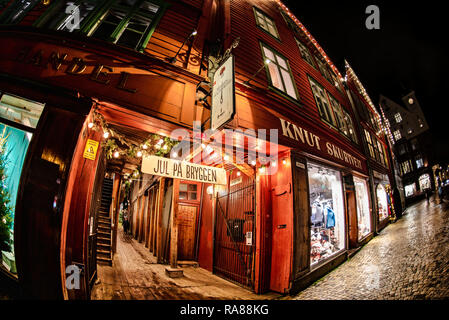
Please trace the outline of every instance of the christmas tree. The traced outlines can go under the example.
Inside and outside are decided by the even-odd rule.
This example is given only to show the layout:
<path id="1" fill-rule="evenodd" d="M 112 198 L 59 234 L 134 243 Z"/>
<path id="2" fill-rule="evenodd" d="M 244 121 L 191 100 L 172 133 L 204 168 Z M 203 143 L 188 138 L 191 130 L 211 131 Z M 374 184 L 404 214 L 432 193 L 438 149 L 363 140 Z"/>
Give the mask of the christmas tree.
<path id="1" fill-rule="evenodd" d="M 6 187 L 6 145 L 8 136 L 6 136 L 6 125 L 0 135 L 0 251 L 11 251 L 10 238 L 10 229 L 12 225 L 12 209 L 10 205 L 10 197 L 8 191 Z"/>

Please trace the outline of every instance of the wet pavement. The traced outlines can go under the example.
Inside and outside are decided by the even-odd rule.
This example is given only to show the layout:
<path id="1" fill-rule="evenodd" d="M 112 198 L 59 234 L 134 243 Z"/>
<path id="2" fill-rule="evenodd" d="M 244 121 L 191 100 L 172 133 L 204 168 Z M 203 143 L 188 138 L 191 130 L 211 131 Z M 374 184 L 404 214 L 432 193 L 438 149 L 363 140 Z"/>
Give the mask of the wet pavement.
<path id="1" fill-rule="evenodd" d="M 429 203 L 425 200 L 409 207 L 402 218 L 384 229 L 349 260 L 297 295 L 292 299 L 305 300 L 411 300 L 434 299 L 449 299 L 449 206 L 447 202 L 440 204 L 432 199 Z"/>

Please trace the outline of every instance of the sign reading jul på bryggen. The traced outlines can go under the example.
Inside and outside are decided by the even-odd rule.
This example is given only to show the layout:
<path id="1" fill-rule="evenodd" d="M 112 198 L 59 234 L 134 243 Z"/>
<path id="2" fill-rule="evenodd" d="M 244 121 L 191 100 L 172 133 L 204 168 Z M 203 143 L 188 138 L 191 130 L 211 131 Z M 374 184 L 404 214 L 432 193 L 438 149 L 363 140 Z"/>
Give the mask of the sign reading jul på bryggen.
<path id="1" fill-rule="evenodd" d="M 226 173 L 225 169 L 213 167 L 195 164 L 192 163 L 155 156 L 146 156 L 148 157 L 143 157 L 141 171 L 148 174 L 172 178 L 213 184 L 226 185 Z"/>

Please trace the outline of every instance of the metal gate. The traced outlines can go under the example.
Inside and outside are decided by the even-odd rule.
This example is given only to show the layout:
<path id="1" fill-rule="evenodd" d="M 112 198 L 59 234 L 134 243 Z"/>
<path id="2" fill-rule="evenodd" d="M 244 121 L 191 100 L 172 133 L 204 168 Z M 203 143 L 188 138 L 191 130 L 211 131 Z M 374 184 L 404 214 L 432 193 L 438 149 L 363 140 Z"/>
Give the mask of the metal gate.
<path id="1" fill-rule="evenodd" d="M 253 289 L 254 285 L 254 266 L 255 244 L 255 187 L 254 180 L 250 180 L 246 185 L 217 198 L 216 209 L 215 234 L 214 261 L 214 265 L 213 269 L 214 273 L 247 287 Z"/>

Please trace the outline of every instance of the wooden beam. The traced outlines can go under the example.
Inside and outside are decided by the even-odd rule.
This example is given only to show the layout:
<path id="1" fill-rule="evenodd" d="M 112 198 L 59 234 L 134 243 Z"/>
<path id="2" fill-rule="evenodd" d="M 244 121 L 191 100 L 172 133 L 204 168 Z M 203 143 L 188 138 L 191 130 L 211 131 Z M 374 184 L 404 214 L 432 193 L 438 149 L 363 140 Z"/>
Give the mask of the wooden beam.
<path id="1" fill-rule="evenodd" d="M 179 200 L 179 191 L 180 179 L 174 179 L 173 182 L 172 206 L 172 211 L 170 224 L 171 226 L 170 249 L 170 264 L 171 268 L 177 268 L 178 241 L 178 222 Z"/>
<path id="2" fill-rule="evenodd" d="M 157 231 L 156 250 L 157 263 L 162 263 L 163 258 L 162 247 L 162 224 L 163 204 L 162 206 L 163 201 L 165 185 L 165 178 L 161 178 L 159 183 L 159 187 L 157 193 L 156 192 L 157 201 L 155 206 L 155 210 L 157 217 Z"/>

